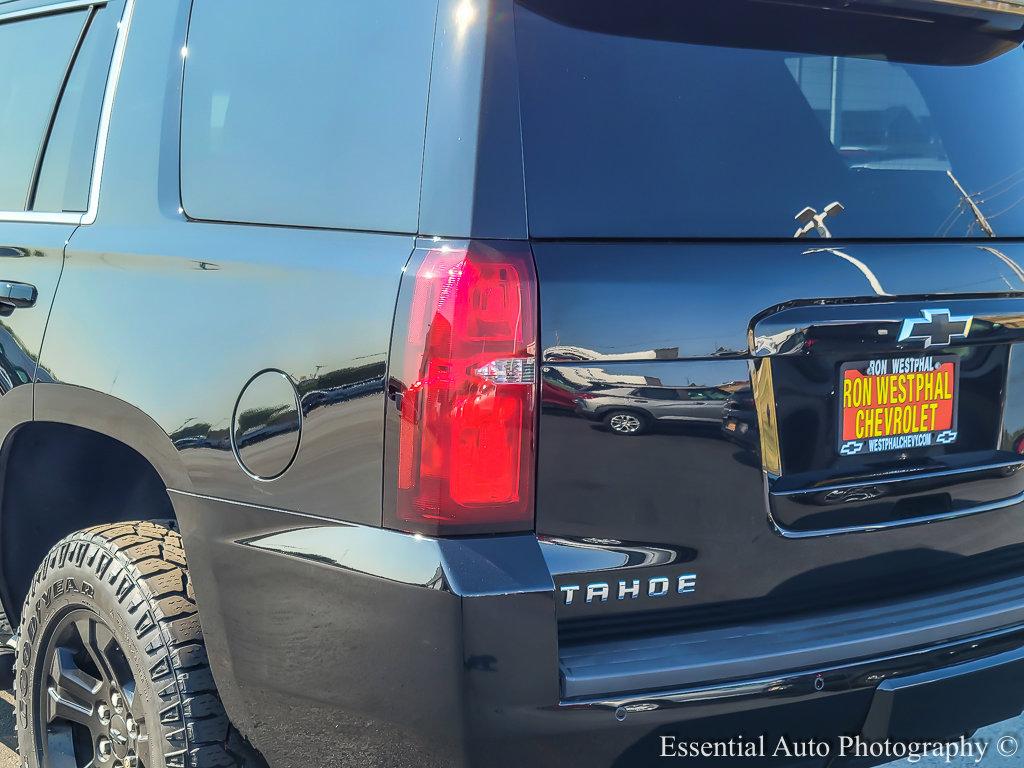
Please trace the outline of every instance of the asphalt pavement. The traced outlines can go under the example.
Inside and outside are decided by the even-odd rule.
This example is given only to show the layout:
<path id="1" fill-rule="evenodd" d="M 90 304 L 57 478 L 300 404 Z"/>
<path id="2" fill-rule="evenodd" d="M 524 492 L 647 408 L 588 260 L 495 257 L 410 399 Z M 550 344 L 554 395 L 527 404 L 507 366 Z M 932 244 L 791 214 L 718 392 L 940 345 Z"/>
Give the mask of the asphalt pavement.
<path id="1" fill-rule="evenodd" d="M 9 691 L 0 691 L 0 768 L 19 768 L 20 764 L 16 748 L 16 743 L 14 709 L 14 701 L 13 694 Z"/>

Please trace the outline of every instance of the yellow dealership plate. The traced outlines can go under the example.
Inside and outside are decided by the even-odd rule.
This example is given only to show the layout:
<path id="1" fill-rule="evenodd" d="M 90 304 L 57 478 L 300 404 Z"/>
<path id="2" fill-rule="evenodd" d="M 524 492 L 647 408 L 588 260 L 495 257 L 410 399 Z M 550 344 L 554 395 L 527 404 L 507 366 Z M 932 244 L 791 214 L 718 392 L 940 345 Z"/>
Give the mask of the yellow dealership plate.
<path id="1" fill-rule="evenodd" d="M 957 440 L 957 421 L 959 358 L 955 356 L 916 356 L 918 357 L 888 358 L 845 363 L 840 370 L 837 394 L 839 408 L 838 435 L 838 450 L 843 456 L 949 445 Z"/>

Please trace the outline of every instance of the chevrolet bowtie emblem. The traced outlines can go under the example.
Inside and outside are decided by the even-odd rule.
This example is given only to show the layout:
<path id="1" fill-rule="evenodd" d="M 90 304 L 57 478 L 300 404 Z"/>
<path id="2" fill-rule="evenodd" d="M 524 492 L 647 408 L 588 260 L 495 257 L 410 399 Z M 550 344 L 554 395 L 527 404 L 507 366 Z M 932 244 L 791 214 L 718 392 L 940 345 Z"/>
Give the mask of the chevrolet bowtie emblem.
<path id="1" fill-rule="evenodd" d="M 922 310 L 923 318 L 909 318 L 903 321 L 902 327 L 898 338 L 899 342 L 910 340 L 923 340 L 925 348 L 948 345 L 955 339 L 966 339 L 970 332 L 973 321 L 973 315 L 953 316 L 948 309 Z"/>

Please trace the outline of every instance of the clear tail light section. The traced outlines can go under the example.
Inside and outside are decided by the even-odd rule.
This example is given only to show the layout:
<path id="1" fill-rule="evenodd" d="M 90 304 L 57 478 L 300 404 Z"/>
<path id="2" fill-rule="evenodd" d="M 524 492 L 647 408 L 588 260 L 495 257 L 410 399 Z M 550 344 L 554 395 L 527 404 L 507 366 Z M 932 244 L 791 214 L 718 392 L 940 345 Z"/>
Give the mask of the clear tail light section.
<path id="1" fill-rule="evenodd" d="M 537 391 L 537 284 L 532 255 L 527 245 L 460 244 L 417 250 L 403 278 L 392 345 L 388 439 L 389 466 L 395 475 L 386 500 L 385 525 L 403 530 L 434 535 L 532 530 L 534 518 L 533 496 Z"/>

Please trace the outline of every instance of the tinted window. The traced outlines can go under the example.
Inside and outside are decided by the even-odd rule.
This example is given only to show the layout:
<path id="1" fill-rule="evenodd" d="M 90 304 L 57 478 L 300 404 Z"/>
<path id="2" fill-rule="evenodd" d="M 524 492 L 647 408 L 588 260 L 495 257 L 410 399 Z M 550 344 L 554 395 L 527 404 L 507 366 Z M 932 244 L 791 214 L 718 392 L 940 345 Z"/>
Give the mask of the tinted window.
<path id="1" fill-rule="evenodd" d="M 53 106 L 87 15 L 84 11 L 45 16 L 0 24 L 0 211 L 24 211 L 38 154 L 53 111 Z"/>
<path id="2" fill-rule="evenodd" d="M 406 2 L 399 0 L 309 0 L 300 4 L 254 3 L 249 0 L 195 0 L 189 34 L 182 121 L 182 198 L 187 214 L 199 219 L 413 232 L 417 226 L 418 199 L 435 5 L 425 0 Z"/>
<path id="3" fill-rule="evenodd" d="M 87 210 L 100 116 L 116 32 L 116 15 L 118 7 L 97 10 L 76 59 L 60 103 L 51 136 L 46 148 L 33 206 L 33 210 L 80 212 Z"/>
<path id="4" fill-rule="evenodd" d="M 944 50 L 959 58 L 932 62 L 915 49 L 917 34 L 943 35 L 952 21 L 933 24 L 929 31 L 894 34 L 896 22 L 862 16 L 863 39 L 804 28 L 804 38 L 823 50 L 797 52 L 773 45 L 774 30 L 733 40 L 736 26 L 714 15 L 726 2 L 659 4 L 654 0 L 619 5 L 599 1 L 582 21 L 548 9 L 568 3 L 532 2 L 539 10 L 516 7 L 530 227 L 533 235 L 595 237 L 793 237 L 800 227 L 811 237 L 902 237 L 1022 236 L 1024 229 L 1024 54 L 1017 43 L 999 37 L 988 50 L 978 34 L 958 31 L 940 44 L 919 46 L 935 55 Z M 655 17 L 654 6 L 661 14 L 650 29 L 623 31 L 630 18 Z M 811 218 L 829 208 L 821 230 Z"/>
<path id="5" fill-rule="evenodd" d="M 709 388 L 705 389 L 688 389 L 680 390 L 681 398 L 696 401 L 701 401 L 724 400 L 728 398 L 728 394 L 718 389 Z"/>
<path id="6" fill-rule="evenodd" d="M 643 388 L 634 391 L 636 396 L 654 400 L 674 400 L 678 399 L 678 394 L 676 390 L 665 388 Z"/>

